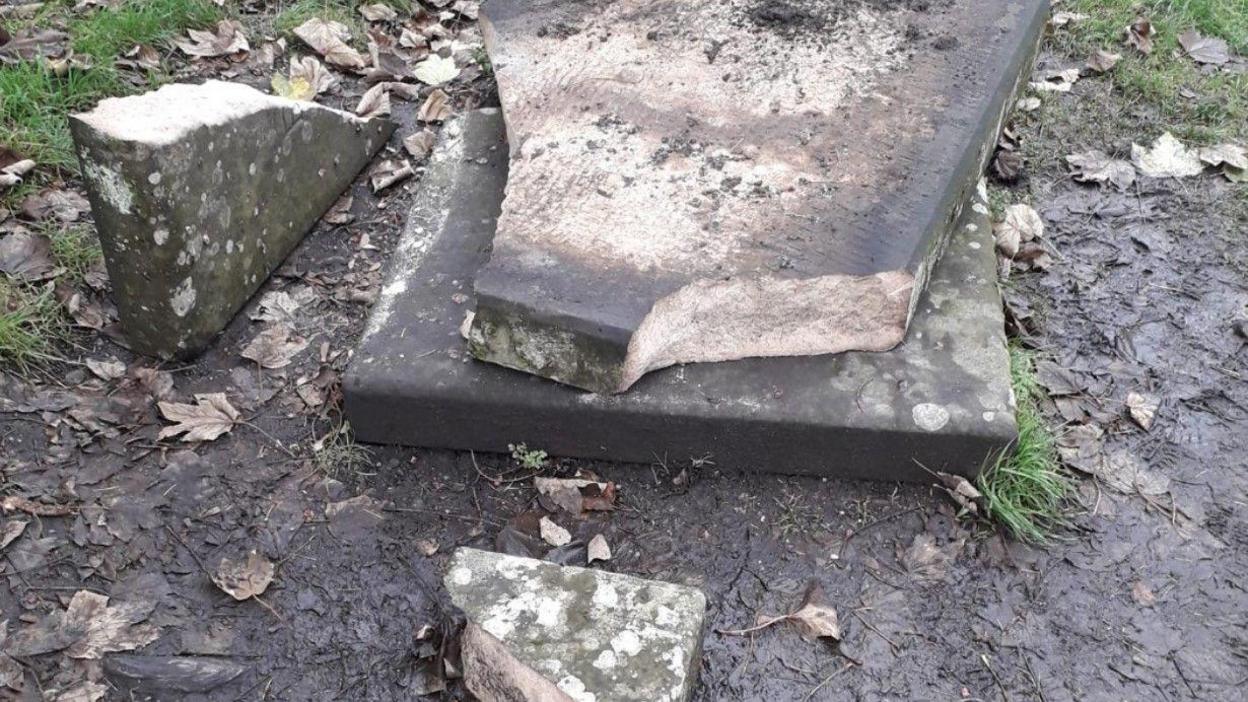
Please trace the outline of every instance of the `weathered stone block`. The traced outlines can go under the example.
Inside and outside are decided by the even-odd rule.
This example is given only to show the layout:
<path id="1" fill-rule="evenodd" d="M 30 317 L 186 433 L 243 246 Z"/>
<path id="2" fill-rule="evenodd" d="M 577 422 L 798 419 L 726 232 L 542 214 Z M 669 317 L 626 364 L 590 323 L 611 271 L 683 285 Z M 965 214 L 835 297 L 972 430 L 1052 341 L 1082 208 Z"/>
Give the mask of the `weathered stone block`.
<path id="1" fill-rule="evenodd" d="M 123 328 L 134 350 L 161 357 L 189 357 L 202 350 L 281 262 L 389 137 L 395 126 L 386 120 L 362 120 L 348 113 L 318 105 L 267 95 L 243 85 L 211 80 L 203 85 L 173 84 L 143 95 L 104 100 L 91 112 L 71 116 L 70 123 Z"/>
<path id="2" fill-rule="evenodd" d="M 560 566 L 537 560 L 463 548 L 454 553 L 445 582 L 455 604 L 465 611 L 469 620 L 462 644 L 465 684 L 482 702 L 677 702 L 689 699 L 698 669 L 705 604 L 703 593 L 689 587 L 591 569 Z"/>
<path id="3" fill-rule="evenodd" d="M 485 41 L 497 76 L 511 152 L 511 168 L 492 256 L 476 280 L 477 306 L 468 346 L 478 358 L 602 393 L 622 392 L 649 371 L 679 363 L 891 349 L 902 340 L 958 207 L 971 192 L 1045 23 L 1047 0 L 1012 2 L 851 2 L 841 0 L 765 4 L 751 0 L 616 0 L 612 2 L 493 0 L 481 9 Z"/>

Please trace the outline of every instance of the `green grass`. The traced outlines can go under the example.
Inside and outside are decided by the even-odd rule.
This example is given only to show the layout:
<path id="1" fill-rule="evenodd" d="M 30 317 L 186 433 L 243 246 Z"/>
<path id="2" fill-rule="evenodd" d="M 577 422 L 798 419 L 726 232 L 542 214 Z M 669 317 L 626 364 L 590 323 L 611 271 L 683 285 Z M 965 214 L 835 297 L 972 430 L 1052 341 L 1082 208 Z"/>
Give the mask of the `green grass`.
<path id="1" fill-rule="evenodd" d="M 1248 75 L 1220 71 L 1204 74 L 1196 63 L 1182 53 L 1177 36 L 1190 28 L 1204 35 L 1226 40 L 1234 54 L 1248 55 L 1248 0 L 1073 0 L 1059 9 L 1087 14 L 1090 18 L 1054 32 L 1052 44 L 1059 53 L 1081 61 L 1099 48 L 1121 53 L 1124 59 L 1105 77 L 1141 122 L 1149 123 L 1153 132 L 1171 131 L 1182 139 L 1203 143 L 1248 137 Z M 1124 43 L 1124 29 L 1141 14 L 1149 19 L 1155 30 L 1152 53 L 1146 56 Z"/>
<path id="2" fill-rule="evenodd" d="M 69 113 L 89 109 L 101 98 L 132 92 L 135 88 L 123 79 L 112 64 L 117 56 L 136 44 L 159 44 L 182 34 L 187 28 L 209 26 L 222 16 L 222 10 L 209 0 L 133 0 L 114 9 L 101 9 L 88 13 L 72 13 L 73 1 L 51 3 L 32 21 L 35 27 L 44 27 L 67 21 L 70 44 L 78 56 L 91 58 L 91 68 L 69 70 L 64 76 L 56 76 L 43 60 L 0 66 L 0 142 L 23 156 L 35 159 L 44 173 L 74 172 L 76 168 L 66 117 Z"/>
<path id="3" fill-rule="evenodd" d="M 367 468 L 371 465 L 372 455 L 371 451 L 355 442 L 353 433 L 348 422 L 344 421 L 313 444 L 313 461 L 316 468 L 328 477 L 335 478 L 344 477 L 348 474 L 365 474 Z"/>
<path id="4" fill-rule="evenodd" d="M 52 247 L 52 256 L 58 266 L 66 269 L 66 274 L 73 283 L 82 282 L 86 274 L 102 257 L 102 252 L 98 238 L 92 228 L 85 224 L 65 225 L 51 221 L 43 227 L 43 233 L 49 237 Z"/>
<path id="5" fill-rule="evenodd" d="M 64 337 L 66 330 L 64 318 L 51 290 L 46 288 L 41 289 L 13 284 L 4 276 L 0 274 L 0 364 L 13 367 L 23 372 L 38 364 L 53 358 L 50 350 L 54 341 Z"/>
<path id="6" fill-rule="evenodd" d="M 1011 378 L 1018 406 L 1019 437 L 1012 451 L 1005 454 L 980 474 L 976 484 L 983 495 L 988 516 L 1019 540 L 1035 543 L 1045 543 L 1055 528 L 1063 524 L 1066 499 L 1073 483 L 1060 464 L 1053 436 L 1048 429 L 1037 405 L 1040 389 L 1035 378 L 1034 354 L 1014 345 L 1011 349 Z"/>

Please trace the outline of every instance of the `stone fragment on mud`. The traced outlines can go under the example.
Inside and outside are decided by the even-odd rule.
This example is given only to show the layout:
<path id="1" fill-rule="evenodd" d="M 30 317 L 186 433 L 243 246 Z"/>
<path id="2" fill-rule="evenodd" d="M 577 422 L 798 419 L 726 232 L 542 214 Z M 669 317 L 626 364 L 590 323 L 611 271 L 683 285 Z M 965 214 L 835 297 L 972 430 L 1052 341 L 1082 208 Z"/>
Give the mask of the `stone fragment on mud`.
<path id="1" fill-rule="evenodd" d="M 466 548 L 454 553 L 445 581 L 454 603 L 466 613 L 468 621 L 462 640 L 463 672 L 467 688 L 483 702 L 529 702 L 537 700 L 557 702 L 679 702 L 689 699 L 699 666 L 705 599 L 701 592 L 689 587 L 579 567 L 558 566 L 547 562 Z"/>
<path id="2" fill-rule="evenodd" d="M 217 335 L 387 140 L 395 126 L 386 120 L 366 120 L 320 105 L 266 95 L 244 85 L 211 80 L 203 85 L 173 84 L 143 95 L 104 100 L 91 112 L 71 116 L 70 123 L 122 324 L 129 342 L 139 352 L 166 358 L 195 356 Z"/>
<path id="3" fill-rule="evenodd" d="M 950 223 L 981 172 L 1039 33 L 1037 1 L 981 8 L 967 3 L 938 13 L 867 7 L 841 17 L 836 1 L 810 2 L 796 23 L 759 13 L 752 0 L 626 1 L 592 3 L 495 0 L 481 9 L 484 39 L 498 80 L 511 154 L 508 184 L 490 261 L 475 280 L 477 302 L 467 345 L 476 358 L 602 393 L 623 392 L 649 371 L 679 363 L 891 349 L 902 340 L 928 274 L 945 245 Z M 946 51 L 907 43 L 909 22 L 928 35 L 955 33 L 967 39 Z M 587 49 L 583 37 L 600 37 Z"/>

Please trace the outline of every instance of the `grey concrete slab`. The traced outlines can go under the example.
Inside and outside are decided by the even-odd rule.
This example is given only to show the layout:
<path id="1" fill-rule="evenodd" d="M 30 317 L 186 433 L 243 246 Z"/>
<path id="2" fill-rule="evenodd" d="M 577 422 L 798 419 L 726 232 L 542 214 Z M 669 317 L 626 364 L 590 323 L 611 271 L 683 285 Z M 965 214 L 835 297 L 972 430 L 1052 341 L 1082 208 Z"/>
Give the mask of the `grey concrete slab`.
<path id="1" fill-rule="evenodd" d="M 364 120 L 344 111 L 265 94 L 243 84 L 211 81 L 198 85 L 172 84 L 146 94 L 102 100 L 91 112 L 74 115 L 69 120 L 121 321 L 128 342 L 136 351 L 165 358 L 194 356 L 210 343 L 386 142 L 396 125 L 385 119 Z"/>
<path id="2" fill-rule="evenodd" d="M 981 192 L 960 208 L 947 250 L 934 270 L 905 341 L 894 351 L 692 364 L 656 371 L 621 395 L 597 395 L 474 359 L 466 351 L 460 329 L 473 305 L 473 276 L 487 260 L 507 177 L 507 149 L 499 113 L 482 111 L 447 126 L 447 140 L 438 147 L 364 335 L 344 378 L 346 414 L 360 441 L 501 452 L 519 441 L 557 455 L 632 462 L 677 461 L 708 457 L 723 468 L 889 480 L 928 480 L 917 464 L 970 476 L 1017 436 L 991 229 Z"/>
<path id="3" fill-rule="evenodd" d="M 476 278 L 477 306 L 469 350 L 482 359 L 602 393 L 623 392 L 648 371 L 678 363 L 890 349 L 902 340 L 956 208 L 974 187 L 1044 28 L 1048 0 L 989 2 L 970 0 L 805 0 L 791 3 L 750 0 L 540 0 L 491 0 L 482 7 L 483 33 L 498 83 L 511 149 L 511 172 L 490 260 Z"/>
<path id="4" fill-rule="evenodd" d="M 543 561 L 461 547 L 453 555 L 444 581 L 454 603 L 466 613 L 468 624 L 461 643 L 465 685 L 483 702 L 680 702 L 689 699 L 698 673 L 706 599 L 696 588 L 593 569 L 557 565 Z"/>

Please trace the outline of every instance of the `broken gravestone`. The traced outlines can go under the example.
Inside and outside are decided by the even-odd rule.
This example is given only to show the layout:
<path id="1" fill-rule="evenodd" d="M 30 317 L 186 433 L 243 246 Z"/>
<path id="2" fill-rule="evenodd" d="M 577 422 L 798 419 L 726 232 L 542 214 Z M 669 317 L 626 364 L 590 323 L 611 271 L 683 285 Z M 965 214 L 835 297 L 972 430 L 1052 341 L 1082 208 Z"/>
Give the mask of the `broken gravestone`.
<path id="1" fill-rule="evenodd" d="M 481 9 L 485 42 L 498 81 L 511 155 L 510 173 L 491 258 L 476 280 L 477 305 L 468 332 L 470 353 L 481 359 L 601 393 L 623 392 L 648 371 L 684 362 L 887 350 L 902 341 L 930 269 L 945 244 L 956 210 L 974 187 L 1048 12 L 1045 0 L 1006 3 L 724 0 L 619 0 L 608 2 L 493 0 Z"/>
<path id="2" fill-rule="evenodd" d="M 202 350 L 282 261 L 390 136 L 395 126 L 386 120 L 364 120 L 339 110 L 267 95 L 241 84 L 213 81 L 200 85 L 174 84 L 143 95 L 103 100 L 92 112 L 71 116 L 70 124 L 123 327 L 134 350 L 160 357 L 190 357 Z"/>
<path id="3" fill-rule="evenodd" d="M 465 611 L 468 620 L 462 640 L 463 671 L 466 687 L 483 702 L 679 702 L 689 699 L 699 666 L 705 599 L 700 591 L 688 587 L 585 568 L 559 566 L 547 562 L 461 547 L 454 553 L 445 582 L 455 604 Z"/>

